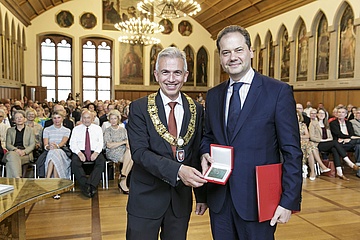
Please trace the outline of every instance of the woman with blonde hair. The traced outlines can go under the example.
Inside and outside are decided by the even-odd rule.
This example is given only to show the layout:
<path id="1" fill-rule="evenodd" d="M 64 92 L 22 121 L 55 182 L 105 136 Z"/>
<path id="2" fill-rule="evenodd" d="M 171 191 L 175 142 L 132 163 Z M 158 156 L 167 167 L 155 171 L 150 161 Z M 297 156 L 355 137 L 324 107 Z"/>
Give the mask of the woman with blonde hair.
<path id="1" fill-rule="evenodd" d="M 116 163 L 121 163 L 123 164 L 120 172 L 119 179 L 120 180 L 118 184 L 119 190 L 125 194 L 128 194 L 129 190 L 126 184 L 128 175 L 132 167 L 133 163 L 130 152 L 127 133 L 126 129 L 120 126 L 121 115 L 118 110 L 111 110 L 109 113 L 108 118 L 111 125 L 105 129 L 104 134 L 104 141 L 106 154 L 106 158 Z"/>

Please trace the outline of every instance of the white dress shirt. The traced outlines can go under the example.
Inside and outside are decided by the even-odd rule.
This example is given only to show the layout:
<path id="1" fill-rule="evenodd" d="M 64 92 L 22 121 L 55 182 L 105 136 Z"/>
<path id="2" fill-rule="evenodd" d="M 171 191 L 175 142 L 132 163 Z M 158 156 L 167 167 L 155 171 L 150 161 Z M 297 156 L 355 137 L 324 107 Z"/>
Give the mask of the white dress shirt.
<path id="1" fill-rule="evenodd" d="M 241 108 L 243 108 L 243 106 L 250 88 L 252 82 L 255 74 L 254 70 L 251 67 L 249 70 L 242 79 L 241 79 L 237 82 L 243 82 L 243 84 L 239 90 L 240 97 L 241 103 Z M 226 126 L 227 124 L 228 114 L 230 101 L 231 95 L 232 97 L 233 86 L 232 86 L 234 82 L 233 79 L 230 78 L 230 82 L 228 87 L 226 99 L 225 119 Z"/>
<path id="2" fill-rule="evenodd" d="M 73 153 L 77 154 L 82 150 L 84 152 L 85 148 L 86 126 L 84 124 L 80 124 L 73 129 L 70 140 L 70 149 L 71 149 Z M 96 153 L 101 153 L 102 151 L 104 142 L 103 141 L 103 133 L 101 127 L 95 124 L 91 124 L 89 127 L 90 143 L 91 147 L 91 151 L 98 152 Z"/>
<path id="3" fill-rule="evenodd" d="M 162 99 L 164 105 L 165 113 L 167 121 L 168 123 L 169 112 L 170 114 L 171 109 L 168 103 L 171 102 L 177 102 L 174 109 L 174 114 L 176 122 L 177 130 L 177 136 L 175 137 L 178 137 L 181 130 L 182 123 L 183 119 L 184 111 L 182 99 L 180 93 L 176 100 L 172 100 L 169 98 L 160 90 L 160 95 Z"/>

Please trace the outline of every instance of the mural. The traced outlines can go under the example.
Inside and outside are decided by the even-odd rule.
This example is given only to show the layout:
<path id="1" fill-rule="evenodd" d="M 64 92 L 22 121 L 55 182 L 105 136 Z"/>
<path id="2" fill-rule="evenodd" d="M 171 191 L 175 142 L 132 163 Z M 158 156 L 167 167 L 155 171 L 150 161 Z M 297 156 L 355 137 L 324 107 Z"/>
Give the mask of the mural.
<path id="1" fill-rule="evenodd" d="M 138 84 L 142 85 L 143 83 L 143 69 L 142 65 L 143 61 L 142 55 L 143 57 L 143 46 L 141 45 L 135 45 L 122 43 L 118 43 L 120 44 L 120 54 L 121 52 L 120 61 L 120 83 L 123 84 Z"/>
<path id="2" fill-rule="evenodd" d="M 317 41 L 318 45 L 317 50 L 317 60 L 316 75 L 316 79 L 326 79 L 328 78 L 329 68 L 329 40 L 328 23 L 326 18 L 324 14 L 319 22 L 317 33 L 318 38 Z"/>
<path id="3" fill-rule="evenodd" d="M 150 84 L 155 85 L 157 85 L 158 84 L 154 76 L 154 72 L 156 64 L 156 62 L 158 54 L 163 48 L 161 45 L 153 45 L 150 51 Z"/>
<path id="4" fill-rule="evenodd" d="M 300 81 L 306 81 L 307 79 L 308 59 L 308 55 L 309 39 L 306 34 L 307 33 L 306 28 L 304 23 L 303 21 L 299 28 L 298 39 L 298 53 L 297 72 L 297 80 Z"/>
<path id="5" fill-rule="evenodd" d="M 290 43 L 287 29 L 285 29 L 282 36 L 281 41 L 281 81 L 288 82 L 289 82 L 289 78 L 290 62 Z"/>
<path id="6" fill-rule="evenodd" d="M 341 19 L 340 26 L 340 53 L 339 58 L 340 56 L 339 63 L 339 78 L 343 78 L 354 77 L 354 70 L 355 50 L 356 38 L 354 24 L 353 26 L 354 19 L 354 15 L 352 9 L 348 6 L 345 11 Z"/>
<path id="7" fill-rule="evenodd" d="M 273 46 L 273 39 L 271 35 L 270 34 L 270 39 L 268 47 L 269 55 L 269 62 L 268 60 L 269 66 L 269 77 L 274 77 L 274 73 L 275 57 L 275 46 Z"/>
<path id="8" fill-rule="evenodd" d="M 186 57 L 188 72 L 189 72 L 187 82 L 186 81 L 185 85 L 194 85 L 194 54 L 192 49 L 189 45 L 184 48 L 185 55 L 186 53 Z"/>
<path id="9" fill-rule="evenodd" d="M 68 11 L 60 11 L 60 12 L 56 14 L 56 20 L 57 24 L 61 27 L 66 28 L 70 27 L 74 22 L 74 18 L 72 14 Z"/>
<path id="10" fill-rule="evenodd" d="M 196 85 L 199 86 L 207 86 L 208 67 L 208 56 L 206 51 L 204 47 L 201 47 L 198 52 L 197 55 L 197 60 L 196 64 L 197 68 L 196 75 Z"/>
<path id="11" fill-rule="evenodd" d="M 168 19 L 163 19 L 158 23 L 163 26 L 164 26 L 164 31 L 161 33 L 165 34 L 169 34 L 173 32 L 173 23 Z"/>
<path id="12" fill-rule="evenodd" d="M 97 23 L 97 20 L 94 14 L 87 12 L 83 14 L 82 15 L 80 18 L 80 23 L 83 28 L 87 29 L 91 29 L 95 27 Z"/>

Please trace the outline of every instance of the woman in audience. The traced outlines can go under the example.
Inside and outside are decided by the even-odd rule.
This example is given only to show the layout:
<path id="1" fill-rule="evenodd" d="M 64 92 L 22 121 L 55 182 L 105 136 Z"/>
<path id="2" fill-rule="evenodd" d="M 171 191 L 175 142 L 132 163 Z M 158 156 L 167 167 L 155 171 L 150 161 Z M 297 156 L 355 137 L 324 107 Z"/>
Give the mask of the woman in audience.
<path id="1" fill-rule="evenodd" d="M 317 163 L 318 162 L 323 172 L 328 172 L 331 170 L 328 168 L 322 163 L 317 147 L 311 142 L 308 140 L 310 139 L 309 132 L 305 123 L 303 123 L 303 117 L 301 113 L 302 112 L 297 111 L 298 118 L 299 122 L 300 135 L 301 139 L 301 148 L 303 152 L 303 177 L 306 178 L 307 174 L 307 169 L 306 160 L 307 160 L 310 170 L 309 178 L 312 182 L 316 179 L 315 166 L 315 159 Z"/>
<path id="2" fill-rule="evenodd" d="M 120 180 L 118 186 L 120 191 L 124 193 L 124 194 L 128 194 L 129 190 L 126 184 L 127 177 L 132 167 L 133 163 L 131 158 L 126 129 L 120 126 L 120 122 L 121 116 L 119 110 L 111 110 L 108 117 L 110 122 L 111 126 L 105 129 L 104 134 L 104 139 L 106 154 L 106 156 L 108 159 L 117 163 L 119 162 L 123 164 L 119 178 Z"/>
<path id="3" fill-rule="evenodd" d="M 43 128 L 45 123 L 48 119 L 49 121 L 49 118 L 45 116 L 45 113 L 43 108 L 40 105 L 36 108 L 35 108 L 37 115 L 36 119 L 35 117 L 35 122 L 40 124 Z"/>
<path id="4" fill-rule="evenodd" d="M 40 155 L 42 151 L 42 135 L 43 127 L 39 124 L 35 122 L 35 117 L 36 119 L 37 114 L 35 110 L 31 108 L 28 108 L 25 113 L 27 121 L 26 121 L 25 125 L 32 128 L 33 131 L 35 136 L 35 148 L 33 152 L 34 159 L 37 159 Z"/>
<path id="5" fill-rule="evenodd" d="M 68 141 L 71 130 L 63 126 L 64 117 L 63 113 L 59 111 L 55 111 L 52 115 L 53 125 L 49 126 L 44 129 L 43 138 L 45 148 L 48 152 L 46 158 L 45 164 L 45 168 L 46 178 L 54 177 L 55 178 L 65 178 L 69 179 L 71 174 L 70 170 L 70 166 L 71 160 L 67 155 L 63 149 Z M 59 200 L 60 196 L 59 195 L 55 195 L 54 198 Z"/>
<path id="6" fill-rule="evenodd" d="M 339 178 L 343 180 L 350 180 L 343 175 L 340 159 L 340 155 L 348 165 L 353 169 L 357 171 L 360 168 L 352 162 L 347 155 L 347 154 L 343 147 L 335 140 L 333 140 L 325 110 L 319 109 L 317 116 L 319 121 L 311 121 L 309 128 L 310 136 L 310 140 L 316 144 L 320 152 L 333 153 L 334 163 L 336 168 L 336 172 Z"/>

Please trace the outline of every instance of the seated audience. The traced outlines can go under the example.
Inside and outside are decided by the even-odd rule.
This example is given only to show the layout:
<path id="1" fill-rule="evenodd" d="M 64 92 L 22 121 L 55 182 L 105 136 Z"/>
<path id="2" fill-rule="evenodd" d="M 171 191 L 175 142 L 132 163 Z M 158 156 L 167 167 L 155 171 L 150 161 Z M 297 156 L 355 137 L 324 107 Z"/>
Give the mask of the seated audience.
<path id="1" fill-rule="evenodd" d="M 6 164 L 7 177 L 12 178 L 18 178 L 22 176 L 22 165 L 30 162 L 30 160 L 33 160 L 33 155 L 32 153 L 35 147 L 35 136 L 31 128 L 25 126 L 25 112 L 22 110 L 18 110 L 14 115 L 15 122 L 15 126 L 8 129 L 6 137 L 6 147 L 8 151 L 4 156 L 3 160 Z"/>
<path id="2" fill-rule="evenodd" d="M 48 151 L 46 156 L 45 167 L 46 178 L 63 178 L 70 179 L 71 171 L 70 166 L 71 160 L 63 149 L 66 145 L 69 138 L 71 132 L 70 129 L 66 128 L 62 125 L 64 119 L 64 115 L 61 111 L 57 112 L 56 111 L 52 113 L 52 117 L 53 125 L 44 129 L 43 139 L 46 152 Z M 54 198 L 59 199 L 61 195 L 55 195 Z"/>
<path id="3" fill-rule="evenodd" d="M 347 112 L 346 108 L 342 106 L 341 106 L 339 107 L 338 108 L 337 115 L 337 119 L 330 122 L 330 128 L 332 135 L 334 138 L 336 140 L 341 144 L 346 151 L 352 151 L 356 152 L 354 154 L 356 158 L 356 162 L 358 166 L 360 163 L 360 137 L 355 135 L 353 127 L 350 121 L 346 120 Z M 354 163 L 350 164 L 348 163 L 350 167 L 354 169 L 354 170 L 358 170 L 351 165 Z M 357 175 L 358 176 L 360 177 L 360 171 L 359 169 Z"/>
<path id="4" fill-rule="evenodd" d="M 310 123 L 310 119 L 304 111 L 303 106 L 302 104 L 298 103 L 297 102 L 296 107 L 297 111 L 301 111 L 300 112 L 302 115 L 303 120 L 302 123 L 303 121 L 306 125 L 308 127 Z"/>
<path id="5" fill-rule="evenodd" d="M 309 128 L 310 140 L 316 144 L 320 152 L 331 153 L 333 154 L 334 162 L 336 169 L 337 176 L 341 179 L 346 180 L 350 180 L 344 176 L 342 169 L 340 159 L 340 155 L 348 165 L 356 170 L 358 167 L 352 163 L 343 147 L 335 140 L 333 138 L 330 129 L 327 117 L 326 116 L 326 111 L 320 108 L 317 115 L 318 117 L 318 121 L 311 121 Z M 326 171 L 321 171 L 324 172 Z"/>
<path id="6" fill-rule="evenodd" d="M 351 123 L 353 127 L 355 135 L 358 136 L 360 136 L 360 107 L 359 107 L 354 114 L 354 119 L 350 120 Z"/>
<path id="7" fill-rule="evenodd" d="M 43 108 L 39 105 L 39 106 L 35 108 L 37 115 L 37 116 L 34 121 L 39 124 L 43 127 L 44 127 L 46 121 L 50 119 L 49 118 L 45 116 L 45 113 Z"/>
<path id="8" fill-rule="evenodd" d="M 80 186 L 82 193 L 87 197 L 91 198 L 95 195 L 97 191 L 97 187 L 101 179 L 102 173 L 104 169 L 105 163 L 105 158 L 102 153 L 103 145 L 103 135 L 101 127 L 97 125 L 92 123 L 94 117 L 92 113 L 88 110 L 83 110 L 81 118 L 82 124 L 77 126 L 73 129 L 72 136 L 70 139 L 70 148 L 73 153 L 72 158 L 71 167 L 74 174 Z M 95 162 L 94 167 L 89 177 L 87 177 L 83 168 L 83 162 L 90 161 Z"/>
<path id="9" fill-rule="evenodd" d="M 126 129 L 120 126 L 120 122 L 121 116 L 119 110 L 112 110 L 109 114 L 109 121 L 111 124 L 111 126 L 105 129 L 104 135 L 104 139 L 106 154 L 106 158 L 116 163 L 123 163 L 122 169 L 121 169 L 119 177 L 120 180 L 118 184 L 119 190 L 125 194 L 129 193 L 129 190 L 126 184 L 127 182 L 127 177 L 132 167 L 133 163 L 130 152 L 128 141 L 127 133 Z"/>
<path id="10" fill-rule="evenodd" d="M 94 117 L 93 119 L 93 123 L 100 126 L 100 121 L 98 117 L 97 116 L 97 109 L 95 104 L 94 103 L 90 103 L 86 105 L 85 108 L 89 110 L 89 111 L 93 113 Z"/>
<path id="11" fill-rule="evenodd" d="M 40 155 L 43 149 L 42 148 L 42 133 L 43 127 L 39 124 L 34 121 L 36 117 L 36 112 L 34 109 L 30 108 L 28 108 L 25 113 L 27 121 L 26 121 L 25 125 L 31 128 L 32 128 L 33 131 L 35 136 L 35 148 L 33 152 L 33 155 L 35 159 Z"/>
<path id="12" fill-rule="evenodd" d="M 309 134 L 308 129 L 305 123 L 303 123 L 303 114 L 299 111 L 297 111 L 297 114 L 299 122 L 299 126 L 301 143 L 301 147 L 303 154 L 303 177 L 306 178 L 308 173 L 307 168 L 308 170 L 306 163 L 310 169 L 309 178 L 312 182 L 316 179 L 315 166 L 315 160 L 318 162 L 324 171 L 329 171 L 326 167 L 321 161 L 317 147 L 312 143 L 314 142 L 309 141 L 310 137 Z"/>
<path id="13" fill-rule="evenodd" d="M 65 117 L 63 121 L 63 126 L 71 130 L 74 128 L 74 122 L 67 118 L 66 117 L 67 114 L 65 109 L 64 106 L 60 105 L 61 104 L 57 104 L 53 107 L 53 111 L 56 112 L 62 112 Z M 45 122 L 44 127 L 45 128 L 52 125 L 54 120 L 50 119 Z"/>

